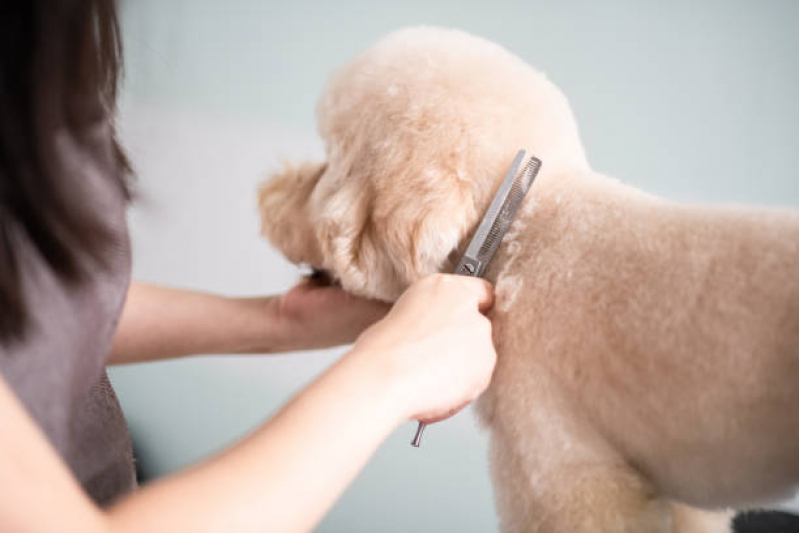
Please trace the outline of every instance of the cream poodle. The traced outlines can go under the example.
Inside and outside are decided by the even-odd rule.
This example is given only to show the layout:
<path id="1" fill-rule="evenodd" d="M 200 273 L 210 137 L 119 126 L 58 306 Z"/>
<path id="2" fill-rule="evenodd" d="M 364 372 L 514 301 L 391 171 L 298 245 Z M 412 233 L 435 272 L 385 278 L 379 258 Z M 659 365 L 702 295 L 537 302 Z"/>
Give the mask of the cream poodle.
<path id="1" fill-rule="evenodd" d="M 590 169 L 566 98 L 545 76 L 497 45 L 459 31 L 414 27 L 391 34 L 334 74 L 318 105 L 319 130 L 326 144 L 327 162 L 301 164 L 271 178 L 259 191 L 263 235 L 292 261 L 326 271 L 353 293 L 392 302 L 412 281 L 432 272 L 449 271 L 470 237 L 517 150 L 524 147 L 543 161 L 542 169 L 488 273 L 498 292 L 492 319 L 499 358 L 492 384 L 478 402 L 478 415 L 490 432 L 490 459 L 502 532 L 728 532 L 731 509 L 786 496 L 799 481 L 799 214 L 771 210 L 680 205 L 648 195 Z"/>

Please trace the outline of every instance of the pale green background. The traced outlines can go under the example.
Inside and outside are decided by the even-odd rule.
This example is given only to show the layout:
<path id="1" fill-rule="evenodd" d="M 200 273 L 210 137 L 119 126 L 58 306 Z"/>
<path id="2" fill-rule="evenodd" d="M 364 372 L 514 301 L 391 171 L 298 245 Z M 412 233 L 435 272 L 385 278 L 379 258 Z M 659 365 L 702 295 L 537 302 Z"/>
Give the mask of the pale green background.
<path id="1" fill-rule="evenodd" d="M 795 158 L 799 144 L 799 1 L 456 2 L 410 1 L 279 2 L 234 0 L 131 0 L 122 3 L 127 65 L 120 128 L 139 173 L 140 197 L 130 217 L 134 248 L 134 276 L 139 279 L 234 294 L 259 294 L 286 290 L 297 278 L 297 271 L 259 239 L 254 194 L 258 181 L 283 158 L 321 157 L 324 150 L 315 134 L 314 104 L 330 71 L 392 29 L 415 24 L 432 24 L 459 28 L 494 39 L 547 73 L 569 97 L 578 120 L 590 160 L 595 168 L 649 191 L 677 199 L 799 206 L 799 178 Z M 319 372 L 341 351 L 273 357 L 208 358 L 119 369 L 111 373 L 148 471 L 161 474 L 192 463 L 246 433 Z M 485 457 L 486 440 L 467 412 L 429 430 L 422 450 L 407 446 L 414 428 L 409 423 L 395 433 L 321 525 L 319 531 L 495 531 L 496 525 Z"/>

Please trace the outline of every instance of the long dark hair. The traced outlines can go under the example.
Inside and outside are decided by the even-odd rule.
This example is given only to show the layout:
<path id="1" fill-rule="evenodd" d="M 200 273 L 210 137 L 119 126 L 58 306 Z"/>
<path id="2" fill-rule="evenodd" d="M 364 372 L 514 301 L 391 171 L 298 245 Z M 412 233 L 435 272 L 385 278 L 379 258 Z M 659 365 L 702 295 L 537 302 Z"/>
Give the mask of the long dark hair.
<path id="1" fill-rule="evenodd" d="M 98 215 L 70 196 L 70 185 L 81 178 L 68 163 L 76 160 L 89 161 L 122 189 L 127 199 L 129 166 L 115 139 L 113 120 L 121 62 L 121 42 L 114 0 L 13 0 L 0 3 L 0 341 L 21 338 L 29 321 L 29 313 L 22 293 L 19 250 L 21 239 L 27 239 L 53 271 L 69 284 L 85 280 L 89 263 L 102 264 L 102 251 L 110 238 L 110 232 L 99 220 Z"/>

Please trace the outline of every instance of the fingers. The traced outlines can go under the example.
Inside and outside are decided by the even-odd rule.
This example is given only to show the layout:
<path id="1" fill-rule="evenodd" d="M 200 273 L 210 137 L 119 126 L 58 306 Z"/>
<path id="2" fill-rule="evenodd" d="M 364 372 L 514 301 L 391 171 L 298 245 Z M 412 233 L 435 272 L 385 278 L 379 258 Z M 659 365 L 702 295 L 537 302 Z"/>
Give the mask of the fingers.
<path id="1" fill-rule="evenodd" d="M 476 303 L 479 310 L 484 313 L 488 311 L 492 306 L 494 302 L 494 293 L 492 284 L 485 279 L 449 274 L 445 276 L 450 276 L 456 278 L 459 283 L 465 286 L 471 299 Z"/>
<path id="2" fill-rule="evenodd" d="M 479 287 L 477 294 L 478 309 L 484 313 L 492 308 L 494 301 L 494 293 L 493 286 L 486 280 L 479 278 L 470 278 L 468 279 Z"/>
<path id="3" fill-rule="evenodd" d="M 450 418 L 458 413 L 469 405 L 472 401 L 467 401 L 449 410 L 445 413 L 430 418 L 426 417 L 417 421 L 430 425 L 437 423 Z"/>

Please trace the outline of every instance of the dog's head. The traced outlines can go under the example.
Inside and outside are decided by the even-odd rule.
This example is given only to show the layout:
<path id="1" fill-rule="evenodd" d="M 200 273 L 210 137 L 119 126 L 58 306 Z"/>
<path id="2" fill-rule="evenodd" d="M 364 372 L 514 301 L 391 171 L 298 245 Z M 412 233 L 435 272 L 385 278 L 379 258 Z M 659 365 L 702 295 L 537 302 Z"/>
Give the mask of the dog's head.
<path id="1" fill-rule="evenodd" d="M 546 77 L 498 45 L 459 31 L 420 27 L 393 32 L 333 75 L 318 105 L 319 130 L 326 144 L 327 162 L 289 167 L 262 185 L 259 196 L 263 235 L 292 262 L 305 263 L 331 273 L 347 291 L 392 302 L 412 282 L 427 274 L 452 268 L 453 253 L 475 228 L 518 149 L 525 148 L 544 161 L 538 183 L 560 173 L 588 169 L 575 123 L 566 99 Z"/>

